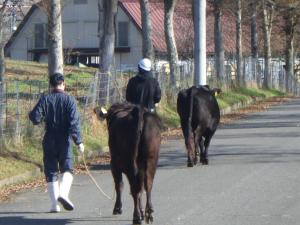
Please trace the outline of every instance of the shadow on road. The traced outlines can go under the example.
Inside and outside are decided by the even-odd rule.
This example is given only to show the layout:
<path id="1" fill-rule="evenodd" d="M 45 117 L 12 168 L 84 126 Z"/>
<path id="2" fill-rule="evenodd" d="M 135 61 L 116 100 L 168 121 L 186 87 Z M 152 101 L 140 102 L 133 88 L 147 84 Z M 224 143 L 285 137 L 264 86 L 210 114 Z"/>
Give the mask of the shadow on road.
<path id="1" fill-rule="evenodd" d="M 26 218 L 22 216 L 13 216 L 11 217 L 0 217 L 0 225 L 54 225 L 52 224 L 59 225 L 63 225 L 70 224 L 72 220 L 68 219 L 40 219 Z"/>
<path id="2" fill-rule="evenodd" d="M 185 149 L 182 150 L 185 152 L 181 153 L 178 153 L 178 151 L 173 151 L 161 152 L 160 155 L 158 166 L 158 168 L 163 169 L 172 169 L 176 168 L 177 169 L 182 167 L 186 167 L 187 156 L 185 150 Z"/>
<path id="3" fill-rule="evenodd" d="M 255 128 L 281 128 L 292 127 L 296 127 L 300 126 L 296 123 L 294 122 L 276 122 L 272 121 L 273 122 L 261 122 L 243 123 L 234 123 L 226 125 L 221 125 L 219 129 L 238 129 Z"/>
<path id="4" fill-rule="evenodd" d="M 106 164 L 102 165 L 104 164 L 101 164 L 97 165 L 93 165 L 89 166 L 90 170 L 110 170 L 111 168 L 109 164 Z"/>
<path id="5" fill-rule="evenodd" d="M 120 222 L 120 224 L 127 225 L 132 224 L 130 220 L 118 219 L 116 218 L 118 217 L 90 217 L 76 218 L 64 219 L 54 218 L 48 219 L 50 218 L 40 219 L 36 218 L 36 219 L 31 218 L 27 218 L 23 216 L 12 216 L 8 217 L 0 217 L 0 225 L 64 225 L 71 224 L 76 222 L 80 222 L 80 224 L 88 224 L 88 222 L 99 222 L 99 224 L 106 224 L 110 222 Z M 1 214 L 13 215 L 14 214 L 43 214 L 40 212 L 7 212 L 3 213 L 3 211 Z"/>

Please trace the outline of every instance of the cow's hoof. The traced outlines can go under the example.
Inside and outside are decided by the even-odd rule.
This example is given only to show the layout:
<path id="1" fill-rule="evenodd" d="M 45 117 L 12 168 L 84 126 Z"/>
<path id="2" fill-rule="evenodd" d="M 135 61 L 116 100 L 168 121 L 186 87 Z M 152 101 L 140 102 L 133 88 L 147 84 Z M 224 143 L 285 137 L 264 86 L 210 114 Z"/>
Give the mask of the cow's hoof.
<path id="1" fill-rule="evenodd" d="M 204 159 L 201 161 L 202 165 L 208 165 L 208 160 L 206 159 Z"/>
<path id="2" fill-rule="evenodd" d="M 187 167 L 193 167 L 195 165 L 190 161 L 187 162 Z"/>
<path id="3" fill-rule="evenodd" d="M 113 213 L 113 215 L 121 215 L 122 213 L 122 208 L 114 208 Z"/>
<path id="4" fill-rule="evenodd" d="M 144 213 L 141 209 L 140 214 L 141 212 L 141 220 L 143 221 L 145 218 Z"/>
<path id="5" fill-rule="evenodd" d="M 152 223 L 153 223 L 153 219 L 154 221 L 152 213 L 146 213 L 145 217 L 145 221 L 147 224 Z"/>
<path id="6" fill-rule="evenodd" d="M 139 218 L 135 219 L 133 219 L 133 225 L 141 225 L 142 224 L 142 220 Z"/>
<path id="7" fill-rule="evenodd" d="M 194 159 L 194 165 L 196 165 L 197 164 L 199 160 L 199 156 L 196 156 Z"/>

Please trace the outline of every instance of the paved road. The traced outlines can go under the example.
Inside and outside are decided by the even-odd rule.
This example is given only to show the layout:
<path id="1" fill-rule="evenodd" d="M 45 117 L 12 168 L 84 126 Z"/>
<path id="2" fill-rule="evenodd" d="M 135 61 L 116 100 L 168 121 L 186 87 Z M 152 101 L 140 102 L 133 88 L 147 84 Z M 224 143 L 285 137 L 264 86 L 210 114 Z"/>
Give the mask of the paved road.
<path id="1" fill-rule="evenodd" d="M 191 168 L 186 168 L 186 156 L 182 140 L 173 140 L 163 144 L 161 151 L 161 157 L 153 191 L 153 201 L 155 209 L 155 225 L 263 225 L 267 224 L 276 225 L 300 225 L 300 99 L 282 105 L 276 106 L 267 112 L 253 114 L 243 119 L 222 127 L 217 132 L 212 142 L 209 154 L 210 165 Z M 0 225 L 44 225 L 48 224 L 63 225 L 71 224 L 86 225 L 126 225 L 131 224 L 133 203 L 128 191 L 128 183 L 125 183 L 124 200 L 124 214 L 120 216 L 111 216 L 113 203 L 101 195 L 86 175 L 78 175 L 75 179 L 71 197 L 77 208 L 72 212 L 63 212 L 59 214 L 46 213 L 48 209 L 48 195 L 41 188 L 17 195 L 12 203 L 0 203 Z M 93 173 L 108 193 L 112 194 L 112 181 L 109 168 L 105 167 L 94 168 Z"/>

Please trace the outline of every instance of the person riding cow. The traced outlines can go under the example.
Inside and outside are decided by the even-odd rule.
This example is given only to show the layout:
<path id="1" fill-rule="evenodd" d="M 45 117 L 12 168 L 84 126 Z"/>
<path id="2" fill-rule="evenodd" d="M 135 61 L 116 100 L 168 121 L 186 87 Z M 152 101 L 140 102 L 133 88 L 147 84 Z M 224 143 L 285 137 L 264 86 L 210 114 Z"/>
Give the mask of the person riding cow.
<path id="1" fill-rule="evenodd" d="M 138 66 L 138 74 L 134 77 L 129 80 L 126 91 L 126 100 L 131 103 L 138 105 L 140 105 L 145 108 L 150 112 L 155 112 L 155 104 L 161 100 L 161 90 L 158 82 L 153 76 L 151 70 L 151 62 L 148 58 L 144 58 L 139 61 Z"/>

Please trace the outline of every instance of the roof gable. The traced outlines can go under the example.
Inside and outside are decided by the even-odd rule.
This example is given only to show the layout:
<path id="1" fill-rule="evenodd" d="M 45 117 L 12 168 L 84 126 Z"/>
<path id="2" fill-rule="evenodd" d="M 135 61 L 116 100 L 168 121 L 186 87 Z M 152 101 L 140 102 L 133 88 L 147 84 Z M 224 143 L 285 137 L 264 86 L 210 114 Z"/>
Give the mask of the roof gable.
<path id="1" fill-rule="evenodd" d="M 24 18 L 17 28 L 17 29 L 13 34 L 8 41 L 5 46 L 5 49 L 9 48 L 12 44 L 15 39 L 21 31 L 31 16 L 38 7 L 36 4 L 34 5 L 32 5 L 32 6 L 28 12 L 25 16 Z"/>

